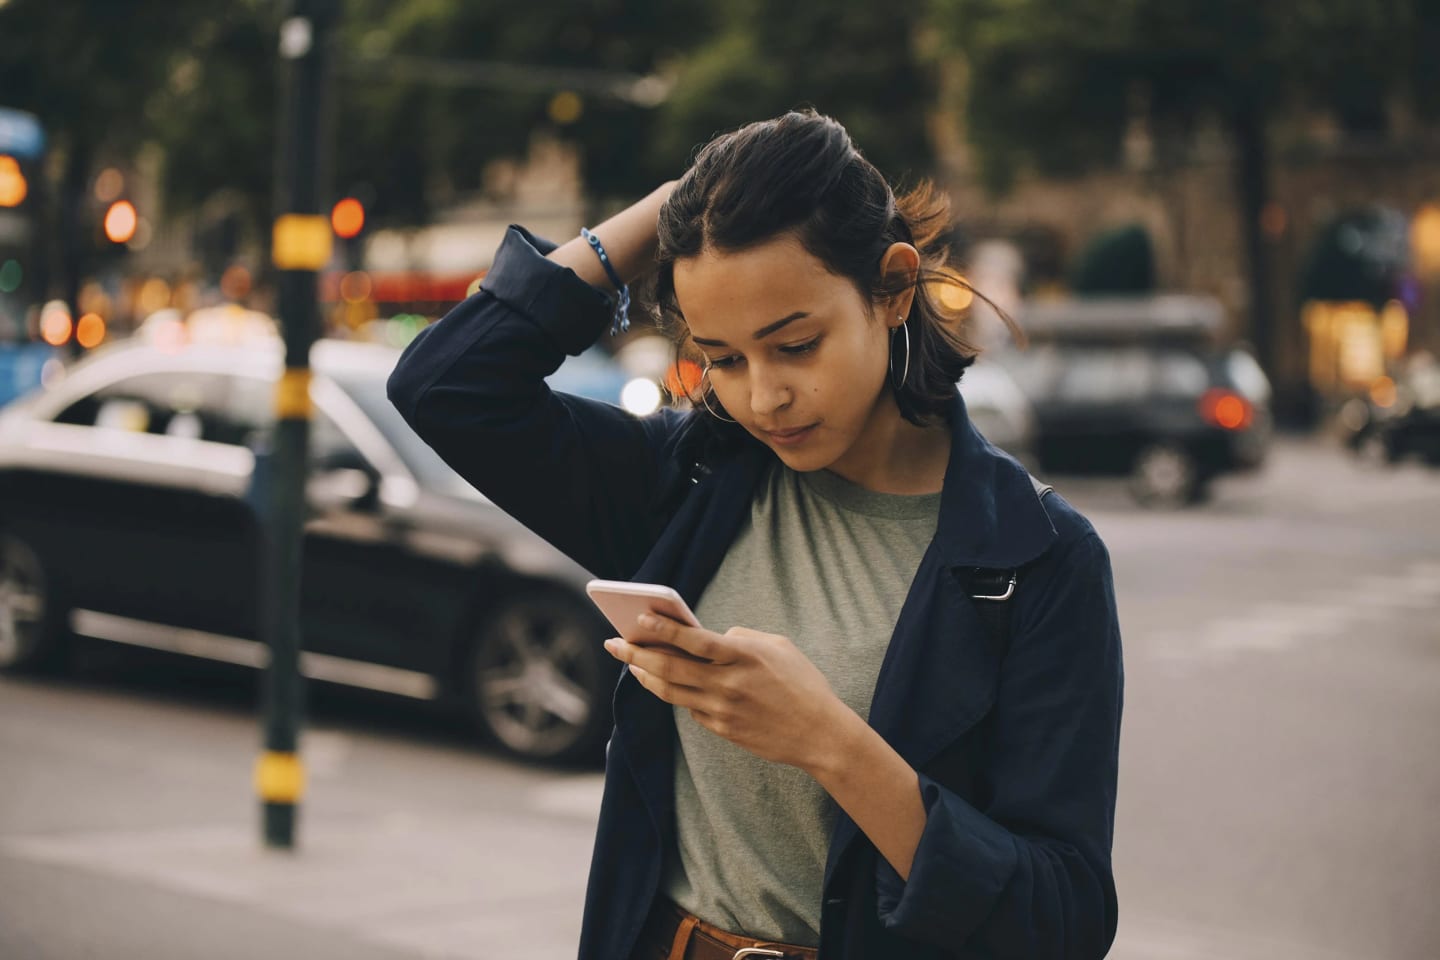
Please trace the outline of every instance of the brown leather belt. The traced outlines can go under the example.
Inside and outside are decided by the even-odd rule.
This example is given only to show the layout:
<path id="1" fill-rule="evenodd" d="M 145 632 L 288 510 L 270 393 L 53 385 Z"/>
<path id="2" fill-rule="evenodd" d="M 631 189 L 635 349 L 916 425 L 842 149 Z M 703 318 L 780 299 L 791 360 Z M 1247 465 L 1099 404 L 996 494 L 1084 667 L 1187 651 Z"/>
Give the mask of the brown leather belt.
<path id="1" fill-rule="evenodd" d="M 815 948 L 755 939 L 734 934 L 700 920 L 662 896 L 652 908 L 634 955 L 634 960 L 816 960 L 817 952 Z"/>

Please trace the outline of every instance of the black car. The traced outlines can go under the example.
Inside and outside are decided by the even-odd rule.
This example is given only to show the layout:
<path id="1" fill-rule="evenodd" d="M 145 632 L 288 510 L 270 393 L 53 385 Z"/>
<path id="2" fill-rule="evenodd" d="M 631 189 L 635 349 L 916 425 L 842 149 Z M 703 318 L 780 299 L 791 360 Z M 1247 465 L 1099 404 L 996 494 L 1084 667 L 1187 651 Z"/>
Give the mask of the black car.
<path id="1" fill-rule="evenodd" d="M 1263 462 L 1271 436 L 1270 383 L 1252 355 L 1241 346 L 1221 347 L 1216 341 L 1223 314 L 1218 303 L 1206 297 L 1174 296 L 1058 301 L 1028 304 L 1020 320 L 1032 343 L 1028 349 L 1008 351 L 1000 356 L 1032 403 L 1036 423 L 1035 456 L 1041 472 L 1127 476 L 1135 499 L 1149 505 L 1179 505 L 1204 499 L 1210 481 L 1222 474 L 1255 469 Z"/>
<path id="2" fill-rule="evenodd" d="M 61 382 L 0 411 L 0 669 L 23 669 L 63 661 L 70 633 L 262 666 L 267 651 L 256 643 L 259 577 L 258 530 L 252 476 L 271 423 L 276 379 L 283 363 L 277 343 L 239 347 L 122 343 L 81 362 Z M 399 352 L 373 345 L 321 341 L 313 350 L 315 412 L 302 590 L 302 671 L 314 678 L 464 704 L 482 729 L 514 754 L 549 760 L 596 757 L 611 726 L 609 703 L 617 670 L 600 645 L 611 632 L 582 591 L 588 574 L 473 490 L 412 433 L 385 398 L 385 382 Z"/>

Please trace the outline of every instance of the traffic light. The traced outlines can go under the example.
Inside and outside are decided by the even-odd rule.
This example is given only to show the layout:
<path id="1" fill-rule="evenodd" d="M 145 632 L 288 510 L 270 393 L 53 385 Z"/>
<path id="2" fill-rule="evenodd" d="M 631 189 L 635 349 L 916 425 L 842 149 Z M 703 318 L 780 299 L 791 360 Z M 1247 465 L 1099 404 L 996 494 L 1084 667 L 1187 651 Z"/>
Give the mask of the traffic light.
<path id="1" fill-rule="evenodd" d="M 331 224 L 335 234 L 340 239 L 345 265 L 350 272 L 363 268 L 363 234 L 366 218 L 365 207 L 359 199 L 352 196 L 340 199 L 333 207 L 331 213 Z"/>

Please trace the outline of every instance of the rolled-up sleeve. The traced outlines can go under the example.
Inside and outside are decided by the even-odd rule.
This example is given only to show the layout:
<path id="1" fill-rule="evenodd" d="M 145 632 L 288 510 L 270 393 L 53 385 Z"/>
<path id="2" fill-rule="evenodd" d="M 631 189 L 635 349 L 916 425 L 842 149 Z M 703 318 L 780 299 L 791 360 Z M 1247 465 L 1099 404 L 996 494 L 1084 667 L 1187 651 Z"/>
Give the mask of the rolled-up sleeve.
<path id="1" fill-rule="evenodd" d="M 1043 570 L 1037 567 L 1031 593 L 1018 610 L 993 712 L 987 721 L 985 758 L 976 805 L 922 773 L 919 784 L 928 819 L 906 881 L 881 858 L 877 859 L 877 902 L 883 926 L 902 936 L 946 946 L 960 956 L 1023 960 L 1099 960 L 1115 939 L 1117 902 L 1111 860 L 1123 686 L 1121 644 L 1108 551 L 1093 530 L 1076 541 Z"/>
<path id="2" fill-rule="evenodd" d="M 642 419 L 612 404 L 552 391 L 546 382 L 568 355 L 577 355 L 595 343 L 610 317 L 611 299 L 545 255 L 554 247 L 517 227 L 511 227 L 480 290 L 412 341 L 389 378 L 387 395 L 408 423 L 457 472 L 500 507 L 599 577 L 627 578 L 645 557 L 666 520 L 657 506 L 667 464 L 661 452 L 684 416 L 668 408 Z"/>

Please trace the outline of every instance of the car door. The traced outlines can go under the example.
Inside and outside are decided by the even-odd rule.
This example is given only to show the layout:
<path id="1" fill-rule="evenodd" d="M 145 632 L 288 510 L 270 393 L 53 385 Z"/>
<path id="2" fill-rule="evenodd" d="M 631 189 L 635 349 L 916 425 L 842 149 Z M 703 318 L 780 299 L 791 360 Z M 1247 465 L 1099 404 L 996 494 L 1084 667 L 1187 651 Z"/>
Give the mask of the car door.
<path id="1" fill-rule="evenodd" d="M 1042 456 L 1047 469 L 1082 472 L 1125 472 L 1146 440 L 1146 399 L 1152 377 L 1151 363 L 1141 347 L 1101 344 L 1068 347 L 1060 352 L 1057 380 L 1043 411 L 1045 441 Z"/>
<path id="2" fill-rule="evenodd" d="M 244 498 L 253 461 L 248 450 L 232 442 L 223 416 L 225 380 L 201 370 L 150 366 L 145 371 L 116 377 L 71 400 L 54 415 L 32 425 L 26 443 L 29 467 L 8 474 L 7 522 L 36 545 L 62 589 L 78 630 L 102 635 L 119 630 L 129 633 L 157 624 L 235 636 L 253 635 L 255 519 Z"/>
<path id="3" fill-rule="evenodd" d="M 428 697 L 432 687 L 426 675 L 439 667 L 431 650 L 418 634 L 426 620 L 418 592 L 409 589 L 407 573 L 412 565 L 402 507 L 416 486 L 394 451 L 364 414 L 332 383 L 320 376 L 311 383 L 315 409 L 310 431 L 307 509 L 302 556 L 302 647 L 311 654 L 306 671 L 309 675 Z M 237 376 L 232 392 L 233 416 L 261 432 L 273 429 L 273 388 L 269 382 Z M 366 664 L 395 669 L 378 671 L 363 669 Z"/>

